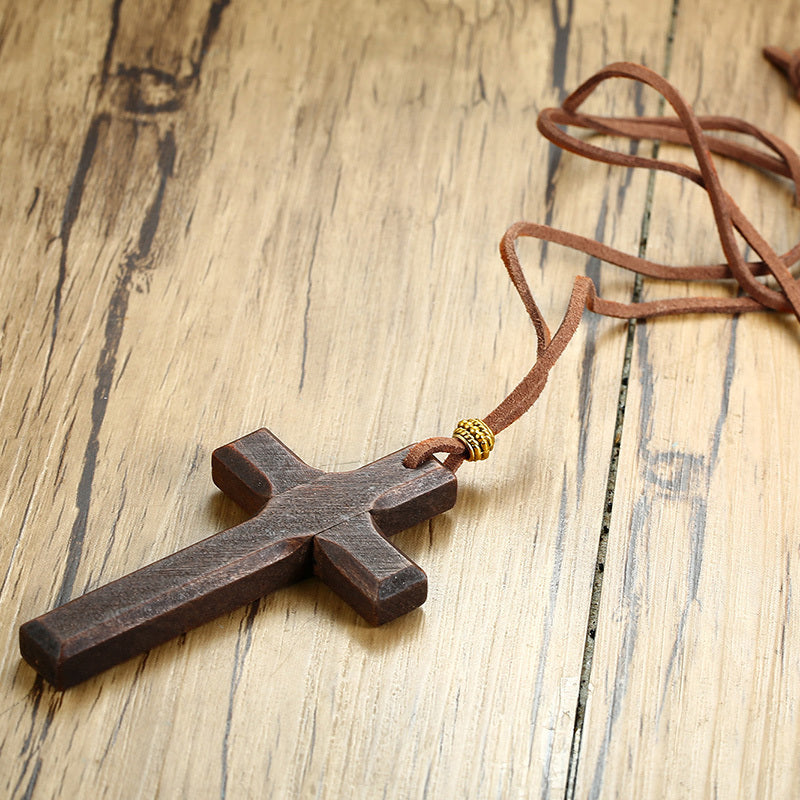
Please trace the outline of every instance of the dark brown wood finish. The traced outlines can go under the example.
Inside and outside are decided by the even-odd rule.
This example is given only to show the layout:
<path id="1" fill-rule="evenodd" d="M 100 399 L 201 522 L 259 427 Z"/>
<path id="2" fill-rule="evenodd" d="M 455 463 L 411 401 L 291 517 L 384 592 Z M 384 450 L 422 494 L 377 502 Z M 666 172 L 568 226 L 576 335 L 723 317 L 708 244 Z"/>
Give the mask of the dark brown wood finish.
<path id="1" fill-rule="evenodd" d="M 416 470 L 406 469 L 402 463 L 409 447 L 354 471 L 330 474 L 307 465 L 264 428 L 216 450 L 212 457 L 212 476 L 218 487 L 254 517 L 76 599 L 20 626 L 20 649 L 25 660 L 56 688 L 65 688 L 283 586 L 316 574 L 371 624 L 383 624 L 422 605 L 428 594 L 425 573 L 384 537 L 450 509 L 456 501 L 456 475 L 433 459 Z"/>

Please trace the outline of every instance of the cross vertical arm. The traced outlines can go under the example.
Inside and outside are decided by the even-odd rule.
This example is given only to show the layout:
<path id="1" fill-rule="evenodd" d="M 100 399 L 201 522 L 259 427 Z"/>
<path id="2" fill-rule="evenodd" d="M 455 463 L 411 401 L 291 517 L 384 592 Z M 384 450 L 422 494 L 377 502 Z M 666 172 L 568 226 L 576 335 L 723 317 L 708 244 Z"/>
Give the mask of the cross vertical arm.
<path id="1" fill-rule="evenodd" d="M 56 688 L 69 687 L 107 668 L 148 650 L 178 635 L 309 575 L 312 535 L 287 537 L 283 533 L 269 534 L 259 516 L 217 534 L 73 600 L 22 625 L 19 632 L 21 653 L 25 659 Z"/>

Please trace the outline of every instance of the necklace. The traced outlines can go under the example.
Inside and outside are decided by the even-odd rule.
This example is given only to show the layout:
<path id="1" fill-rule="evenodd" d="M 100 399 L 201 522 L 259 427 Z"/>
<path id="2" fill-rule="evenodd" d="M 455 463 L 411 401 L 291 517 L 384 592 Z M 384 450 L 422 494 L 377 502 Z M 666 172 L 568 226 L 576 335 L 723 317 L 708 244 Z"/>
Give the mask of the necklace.
<path id="1" fill-rule="evenodd" d="M 532 368 L 512 392 L 487 417 L 461 420 L 450 437 L 431 437 L 351 472 L 327 473 L 306 464 L 265 428 L 213 451 L 212 476 L 218 487 L 252 515 L 250 519 L 93 591 L 24 624 L 19 631 L 22 656 L 56 688 L 66 688 L 226 612 L 314 573 L 372 624 L 383 624 L 423 604 L 428 592 L 425 573 L 386 537 L 450 509 L 456 502 L 456 472 L 465 460 L 480 461 L 489 456 L 498 435 L 532 406 L 544 388 L 549 372 L 573 336 L 585 309 L 616 318 L 644 318 L 692 312 L 736 313 L 768 309 L 800 315 L 800 287 L 788 267 L 800 259 L 800 244 L 779 256 L 755 229 L 720 183 L 711 152 L 790 178 L 800 191 L 800 157 L 788 144 L 742 120 L 730 117 L 697 117 L 671 84 L 645 67 L 621 62 L 607 67 L 588 79 L 557 108 L 540 112 L 538 130 L 558 146 L 594 160 L 622 166 L 664 170 L 688 179 L 707 190 L 726 260 L 725 264 L 671 267 L 626 254 L 593 240 L 547 226 L 522 221 L 508 228 L 501 241 L 500 252 L 508 274 L 534 324 L 538 356 Z M 565 316 L 552 336 L 524 277 L 515 244 L 518 237 L 534 237 L 573 248 L 643 275 L 664 279 L 737 282 L 742 296 L 680 298 L 628 304 L 601 299 L 589 277 L 576 276 Z M 617 77 L 639 81 L 656 89 L 674 109 L 675 117 L 608 118 L 581 114 L 579 107 L 601 82 Z M 560 126 L 578 127 L 612 137 L 655 139 L 692 146 L 699 168 L 603 148 L 565 132 Z M 710 135 L 705 131 L 731 131 L 752 136 L 772 153 Z M 737 232 L 761 259 L 746 263 L 737 247 Z M 756 278 L 770 274 L 780 288 L 771 288 Z M 434 456 L 446 452 L 443 464 Z"/>

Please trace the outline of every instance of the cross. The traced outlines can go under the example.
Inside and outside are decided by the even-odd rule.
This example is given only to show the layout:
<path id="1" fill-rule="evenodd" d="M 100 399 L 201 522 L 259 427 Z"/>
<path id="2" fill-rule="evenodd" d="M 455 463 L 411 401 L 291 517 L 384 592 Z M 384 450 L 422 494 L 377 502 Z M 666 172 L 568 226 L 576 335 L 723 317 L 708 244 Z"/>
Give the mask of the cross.
<path id="1" fill-rule="evenodd" d="M 211 477 L 220 489 L 254 517 L 69 602 L 20 626 L 20 649 L 25 660 L 56 688 L 65 688 L 279 588 L 316 574 L 371 624 L 383 624 L 422 605 L 428 593 L 425 573 L 385 538 L 451 508 L 456 501 L 456 475 L 433 458 L 415 470 L 402 466 L 409 447 L 350 472 L 328 473 L 308 466 L 266 429 L 261 429 L 213 452 Z"/>

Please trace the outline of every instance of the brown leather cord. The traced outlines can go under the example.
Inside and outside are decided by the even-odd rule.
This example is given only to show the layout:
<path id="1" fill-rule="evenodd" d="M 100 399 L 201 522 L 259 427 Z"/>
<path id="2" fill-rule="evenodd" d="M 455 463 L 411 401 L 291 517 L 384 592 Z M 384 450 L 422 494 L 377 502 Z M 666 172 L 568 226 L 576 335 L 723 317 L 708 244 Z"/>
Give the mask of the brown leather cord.
<path id="1" fill-rule="evenodd" d="M 768 46 L 763 49 L 763 55 L 769 61 L 785 75 L 794 89 L 796 99 L 800 100 L 800 50 L 796 50 L 791 54 L 778 47 Z"/>
<path id="2" fill-rule="evenodd" d="M 556 145 L 577 154 L 604 163 L 666 171 L 691 180 L 707 191 L 726 262 L 722 264 L 679 266 L 663 265 L 622 252 L 597 241 L 549 226 L 520 221 L 507 230 L 500 243 L 500 256 L 535 328 L 538 343 L 536 362 L 520 384 L 483 420 L 496 435 L 526 412 L 541 394 L 549 372 L 576 331 L 585 308 L 606 316 L 637 319 L 687 313 L 736 313 L 769 310 L 794 313 L 800 320 L 800 285 L 788 269 L 800 259 L 800 244 L 779 256 L 746 217 L 721 184 L 712 157 L 713 152 L 792 180 L 797 198 L 800 193 L 800 157 L 787 143 L 738 118 L 714 116 L 697 117 L 675 88 L 651 69 L 635 64 L 617 62 L 599 71 L 565 99 L 561 107 L 542 110 L 536 123 L 540 132 Z M 645 276 L 668 280 L 735 281 L 745 296 L 676 298 L 635 303 L 622 303 L 599 298 L 592 280 L 584 276 L 576 277 L 566 313 L 553 337 L 525 280 L 515 243 L 520 236 L 533 237 L 574 249 Z M 582 114 L 577 110 L 602 81 L 621 77 L 647 84 L 660 93 L 675 111 L 676 117 L 609 118 Z M 692 146 L 698 169 L 676 162 L 610 150 L 571 135 L 560 127 L 568 125 L 610 136 L 658 140 Z M 450 453 L 445 464 L 455 472 L 465 458 L 463 442 L 447 436 L 423 440 L 412 448 L 403 463 L 414 468 L 436 453 Z M 726 131 L 753 136 L 773 154 L 707 134 L 706 131 Z M 748 243 L 760 260 L 747 263 L 742 256 L 736 234 Z M 767 274 L 773 275 L 781 289 L 772 289 L 755 278 Z"/>

